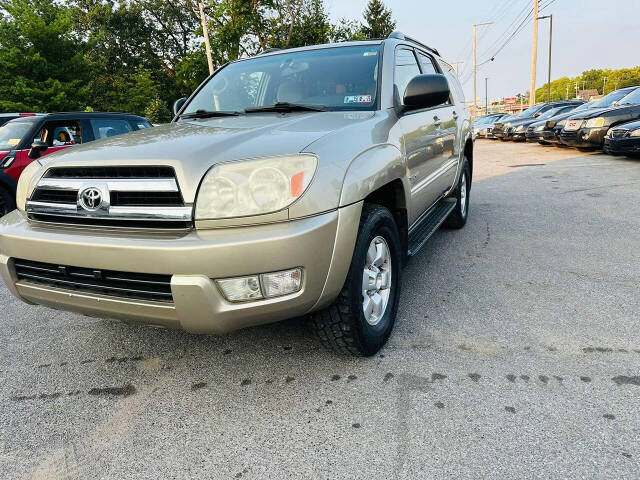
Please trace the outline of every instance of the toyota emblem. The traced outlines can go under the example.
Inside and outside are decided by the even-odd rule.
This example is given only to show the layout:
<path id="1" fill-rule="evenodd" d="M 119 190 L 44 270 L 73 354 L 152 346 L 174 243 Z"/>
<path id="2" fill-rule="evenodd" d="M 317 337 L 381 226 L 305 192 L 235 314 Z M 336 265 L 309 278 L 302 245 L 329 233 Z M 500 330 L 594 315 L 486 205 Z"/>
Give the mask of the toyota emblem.
<path id="1" fill-rule="evenodd" d="M 96 211 L 102 206 L 103 202 L 102 194 L 99 189 L 94 187 L 90 187 L 83 190 L 80 195 L 79 202 L 81 207 L 88 211 Z"/>

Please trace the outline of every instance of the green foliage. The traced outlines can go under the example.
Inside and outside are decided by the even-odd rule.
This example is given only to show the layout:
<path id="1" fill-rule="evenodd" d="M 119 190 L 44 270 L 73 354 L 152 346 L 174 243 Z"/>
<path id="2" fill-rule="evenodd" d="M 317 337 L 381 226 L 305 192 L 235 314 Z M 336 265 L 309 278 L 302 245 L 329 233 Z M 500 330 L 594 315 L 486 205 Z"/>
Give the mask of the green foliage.
<path id="1" fill-rule="evenodd" d="M 393 19 L 391 10 L 386 8 L 382 0 L 370 0 L 364 14 L 365 24 L 362 29 L 362 32 L 366 38 L 386 38 L 393 32 L 396 26 L 396 23 Z"/>
<path id="2" fill-rule="evenodd" d="M 583 90 L 596 90 L 601 94 L 607 94 L 619 88 L 636 85 L 640 85 L 640 66 L 631 68 L 627 68 L 616 70 L 606 69 L 598 70 L 594 69 L 585 71 L 579 76 L 573 78 L 565 77 L 551 81 L 551 100 L 558 100 L 567 98 L 575 98 L 577 93 L 576 86 L 578 91 Z M 536 102 L 548 101 L 548 89 L 547 84 L 545 84 L 536 90 Z"/>
<path id="3" fill-rule="evenodd" d="M 147 107 L 145 110 L 145 115 L 149 120 L 152 123 L 156 124 L 161 123 L 165 123 L 170 121 L 172 117 L 171 112 L 167 106 L 159 97 L 155 97 Z"/>
<path id="4" fill-rule="evenodd" d="M 177 98 L 188 95 L 209 75 L 200 16 L 197 0 L 0 0 L 0 111 L 119 111 L 152 116 L 154 121 L 166 121 L 171 116 L 167 106 Z M 395 26 L 390 11 L 379 1 L 371 0 L 365 15 L 368 24 L 343 19 L 332 25 L 324 0 L 203 0 L 215 68 L 241 57 L 254 55 L 269 47 L 285 48 L 387 35 Z"/>

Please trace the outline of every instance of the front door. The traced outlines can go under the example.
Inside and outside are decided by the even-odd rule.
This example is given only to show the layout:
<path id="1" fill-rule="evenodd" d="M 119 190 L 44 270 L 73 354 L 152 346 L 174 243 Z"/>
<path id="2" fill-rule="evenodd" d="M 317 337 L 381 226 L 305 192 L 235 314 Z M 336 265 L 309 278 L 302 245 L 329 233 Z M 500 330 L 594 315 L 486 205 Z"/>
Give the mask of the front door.
<path id="1" fill-rule="evenodd" d="M 398 121 L 402 134 L 403 151 L 406 157 L 411 193 L 411 205 L 408 213 L 410 226 L 430 207 L 440 198 L 442 192 L 439 186 L 442 167 L 449 155 L 452 146 L 448 140 L 450 132 L 450 122 L 453 117 L 450 104 L 433 108 L 406 112 Z M 396 51 L 394 83 L 398 101 L 401 105 L 406 87 L 413 77 L 422 73 L 414 50 L 408 47 L 399 47 Z M 434 73 L 432 70 L 424 73 Z"/>

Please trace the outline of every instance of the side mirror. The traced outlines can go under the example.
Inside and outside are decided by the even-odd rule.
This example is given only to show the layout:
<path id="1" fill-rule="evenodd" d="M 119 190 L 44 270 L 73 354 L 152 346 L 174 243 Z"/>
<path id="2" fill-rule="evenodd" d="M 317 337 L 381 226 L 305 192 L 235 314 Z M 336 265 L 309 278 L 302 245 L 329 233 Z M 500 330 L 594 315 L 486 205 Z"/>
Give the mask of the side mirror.
<path id="1" fill-rule="evenodd" d="M 187 99 L 186 97 L 182 97 L 174 102 L 173 109 L 174 116 L 176 116 L 183 106 L 186 103 Z"/>
<path id="2" fill-rule="evenodd" d="M 543 114 L 540 112 L 538 112 L 534 114 L 534 118 L 537 118 L 541 116 Z"/>
<path id="3" fill-rule="evenodd" d="M 450 91 L 448 81 L 444 75 L 436 74 L 423 74 L 415 77 L 410 81 L 405 91 L 404 100 L 405 109 L 418 109 L 434 107 L 447 102 L 450 96 Z"/>
<path id="4" fill-rule="evenodd" d="M 43 153 L 50 147 L 46 142 L 39 140 L 35 140 L 32 145 L 30 150 L 28 153 L 28 157 L 32 159 L 36 159 L 40 157 L 42 153 Z"/>

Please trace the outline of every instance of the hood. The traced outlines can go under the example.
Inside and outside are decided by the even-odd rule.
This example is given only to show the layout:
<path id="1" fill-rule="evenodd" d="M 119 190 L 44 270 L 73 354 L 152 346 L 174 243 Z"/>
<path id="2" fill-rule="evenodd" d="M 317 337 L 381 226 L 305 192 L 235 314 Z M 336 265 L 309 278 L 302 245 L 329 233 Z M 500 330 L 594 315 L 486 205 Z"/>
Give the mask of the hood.
<path id="1" fill-rule="evenodd" d="M 634 122 L 625 123 L 615 126 L 614 128 L 618 129 L 622 129 L 631 131 L 635 130 L 640 129 L 640 121 L 632 121 Z"/>
<path id="2" fill-rule="evenodd" d="M 633 114 L 640 115 L 640 105 L 619 105 L 617 106 L 600 108 L 591 110 L 591 109 L 581 112 L 572 117 L 576 119 L 588 119 L 602 116 L 605 117 L 615 117 Z"/>
<path id="3" fill-rule="evenodd" d="M 286 114 L 266 113 L 197 120 L 182 121 L 89 143 L 46 156 L 42 160 L 44 167 L 59 166 L 161 165 L 174 167 L 185 201 L 192 201 L 203 175 L 216 163 L 257 157 L 298 153 L 317 140 L 333 132 L 370 119 L 374 116 L 374 112 L 296 112 Z"/>

